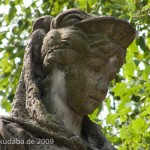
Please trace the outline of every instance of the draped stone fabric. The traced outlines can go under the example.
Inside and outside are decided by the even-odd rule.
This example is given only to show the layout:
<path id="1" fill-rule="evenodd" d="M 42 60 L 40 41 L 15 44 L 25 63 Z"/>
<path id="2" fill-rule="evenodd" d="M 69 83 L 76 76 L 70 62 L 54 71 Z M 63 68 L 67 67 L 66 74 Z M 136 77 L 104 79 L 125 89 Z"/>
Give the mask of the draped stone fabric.
<path id="1" fill-rule="evenodd" d="M 109 142 L 104 136 L 101 131 L 100 132 L 99 126 L 94 123 L 91 122 L 89 118 L 86 115 L 83 120 L 83 122 L 82 139 L 73 135 L 71 136 L 66 136 L 62 134 L 57 134 L 57 132 L 53 132 L 53 130 L 50 132 L 44 128 L 43 128 L 36 123 L 31 120 L 32 121 L 25 122 L 28 120 L 19 119 L 7 117 L 1 117 L 0 122 L 0 127 L 1 138 L 0 136 L 1 144 L 0 146 L 1 150 L 9 149 L 7 150 L 29 150 L 39 150 L 56 150 L 62 150 L 60 149 L 69 150 L 78 150 L 76 149 L 84 150 L 88 149 L 89 150 L 99 150 L 97 149 L 104 150 L 109 150 L 114 149 Z M 38 144 L 41 143 L 43 139 L 43 143 L 47 140 L 49 140 L 46 144 Z M 33 140 L 34 144 L 31 144 Z M 50 142 L 52 140 L 55 142 Z"/>
<path id="2" fill-rule="evenodd" d="M 44 57 L 46 56 L 46 48 L 42 50 L 43 40 L 50 30 L 57 29 L 68 28 L 76 32 L 79 30 L 83 32 L 86 36 L 93 49 L 90 56 L 99 57 L 104 53 L 106 58 L 111 54 L 117 53 L 118 59 L 118 64 L 117 69 L 121 68 L 126 53 L 126 49 L 130 44 L 133 40 L 135 36 L 135 31 L 131 25 L 127 22 L 113 17 L 100 17 L 92 15 L 76 9 L 72 9 L 64 12 L 55 17 L 49 16 L 45 16 L 38 19 L 33 25 L 33 30 L 29 37 L 25 52 L 23 66 L 19 82 L 16 91 L 15 98 L 14 96 L 12 111 L 9 117 L 3 116 L 0 117 L 0 150 L 70 150 L 113 150 L 115 149 L 105 137 L 100 130 L 100 127 L 94 123 L 89 119 L 87 115 L 84 115 L 82 125 L 81 137 L 75 135 L 70 131 L 66 128 L 61 119 L 57 115 L 49 113 L 44 103 L 43 102 L 43 98 L 45 94 L 45 89 L 43 85 L 47 84 L 47 70 L 43 66 Z M 95 47 L 99 47 L 104 50 L 108 48 L 108 49 L 113 47 L 116 51 L 105 52 L 94 51 Z M 68 65 L 71 61 L 72 64 L 76 58 L 72 57 L 70 58 L 74 58 L 68 61 L 65 61 L 64 65 Z M 20 140 L 21 144 L 16 144 L 17 140 Z M 39 143 L 43 140 L 43 142 L 47 141 L 47 143 L 43 143 Z M 34 144 L 29 142 L 33 141 Z M 10 142 L 9 144 L 5 142 Z"/>

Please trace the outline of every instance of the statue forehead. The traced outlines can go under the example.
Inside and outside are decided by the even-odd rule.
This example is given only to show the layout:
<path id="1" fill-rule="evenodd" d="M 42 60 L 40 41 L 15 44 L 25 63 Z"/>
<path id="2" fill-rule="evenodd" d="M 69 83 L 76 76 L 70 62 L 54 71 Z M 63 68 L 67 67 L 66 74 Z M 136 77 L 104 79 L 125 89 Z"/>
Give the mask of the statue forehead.
<path id="1" fill-rule="evenodd" d="M 50 34 L 55 36 L 55 35 L 59 34 L 63 36 L 74 36 L 72 35 L 80 36 L 84 38 L 87 36 L 86 34 L 82 29 L 74 27 L 75 26 L 71 26 L 71 27 L 60 28 L 56 29 L 52 29 L 46 34 Z"/>

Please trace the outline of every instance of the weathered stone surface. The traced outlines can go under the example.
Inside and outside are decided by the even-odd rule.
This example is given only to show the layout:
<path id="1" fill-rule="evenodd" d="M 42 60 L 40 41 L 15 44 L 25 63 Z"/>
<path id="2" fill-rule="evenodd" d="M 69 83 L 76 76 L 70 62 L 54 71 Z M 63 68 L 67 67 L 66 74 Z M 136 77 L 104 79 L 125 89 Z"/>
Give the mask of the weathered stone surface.
<path id="1" fill-rule="evenodd" d="M 6 117 L 2 116 L 0 120 L 0 139 L 5 141 L 10 140 L 20 139 L 25 142 L 31 142 L 31 140 L 37 143 L 19 144 L 1 144 L 0 149 L 5 150 L 21 150 L 64 150 L 112 150 L 114 149 L 99 129 L 101 128 L 90 120 L 87 115 L 92 113 L 104 99 L 106 95 L 110 81 L 114 78 L 118 70 L 123 64 L 126 52 L 126 49 L 133 40 L 136 32 L 128 22 L 112 17 L 100 17 L 91 15 L 76 9 L 71 9 L 60 14 L 54 18 L 50 16 L 45 16 L 38 19 L 33 25 L 33 30 L 28 41 L 24 58 L 24 63 L 13 104 L 13 108 L 10 117 Z M 40 143 L 42 140 L 49 143 Z"/>

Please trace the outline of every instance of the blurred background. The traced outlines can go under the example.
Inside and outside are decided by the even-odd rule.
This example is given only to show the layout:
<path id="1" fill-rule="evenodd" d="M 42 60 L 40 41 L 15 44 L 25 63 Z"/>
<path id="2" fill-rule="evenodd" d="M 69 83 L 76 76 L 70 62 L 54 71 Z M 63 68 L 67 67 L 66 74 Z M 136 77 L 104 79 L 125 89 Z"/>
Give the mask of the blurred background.
<path id="1" fill-rule="evenodd" d="M 54 16 L 67 9 L 72 8 L 76 8 L 101 16 L 114 16 L 126 20 L 132 24 L 137 31 L 136 39 L 134 41 L 127 50 L 127 54 L 125 63 L 115 78 L 111 83 L 109 91 L 105 100 L 101 106 L 96 109 L 94 113 L 90 115 L 90 118 L 100 126 L 107 137 L 118 150 L 150 150 L 150 77 L 150 0 L 29 0 L 31 1 L 23 0 L 1 0 L 0 3 L 0 115 L 9 115 L 12 103 L 22 67 L 23 55 L 25 51 L 26 42 L 31 31 L 33 22 L 39 17 L 45 15 L 50 15 Z"/>

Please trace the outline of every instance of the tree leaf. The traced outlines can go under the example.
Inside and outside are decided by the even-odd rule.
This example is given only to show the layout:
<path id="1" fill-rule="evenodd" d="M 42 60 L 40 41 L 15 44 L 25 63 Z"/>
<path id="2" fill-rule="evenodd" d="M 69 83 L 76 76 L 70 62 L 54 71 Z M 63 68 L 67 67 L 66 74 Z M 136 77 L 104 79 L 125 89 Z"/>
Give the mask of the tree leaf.
<path id="1" fill-rule="evenodd" d="M 145 122 L 142 118 L 138 117 L 140 118 L 135 119 L 137 120 L 132 121 L 132 126 L 134 130 L 139 130 L 144 126 Z"/>
<path id="2" fill-rule="evenodd" d="M 130 77 L 134 76 L 134 71 L 136 70 L 136 66 L 134 62 L 135 61 L 128 61 L 124 66 L 124 73 L 126 77 Z"/>
<path id="3" fill-rule="evenodd" d="M 109 124 L 114 125 L 117 117 L 119 115 L 115 114 L 110 114 L 107 118 L 107 123 L 111 123 Z"/>
<path id="4" fill-rule="evenodd" d="M 121 139 L 124 139 L 128 137 L 128 131 L 126 127 L 125 126 L 121 126 L 123 127 L 120 129 L 120 135 Z"/>

